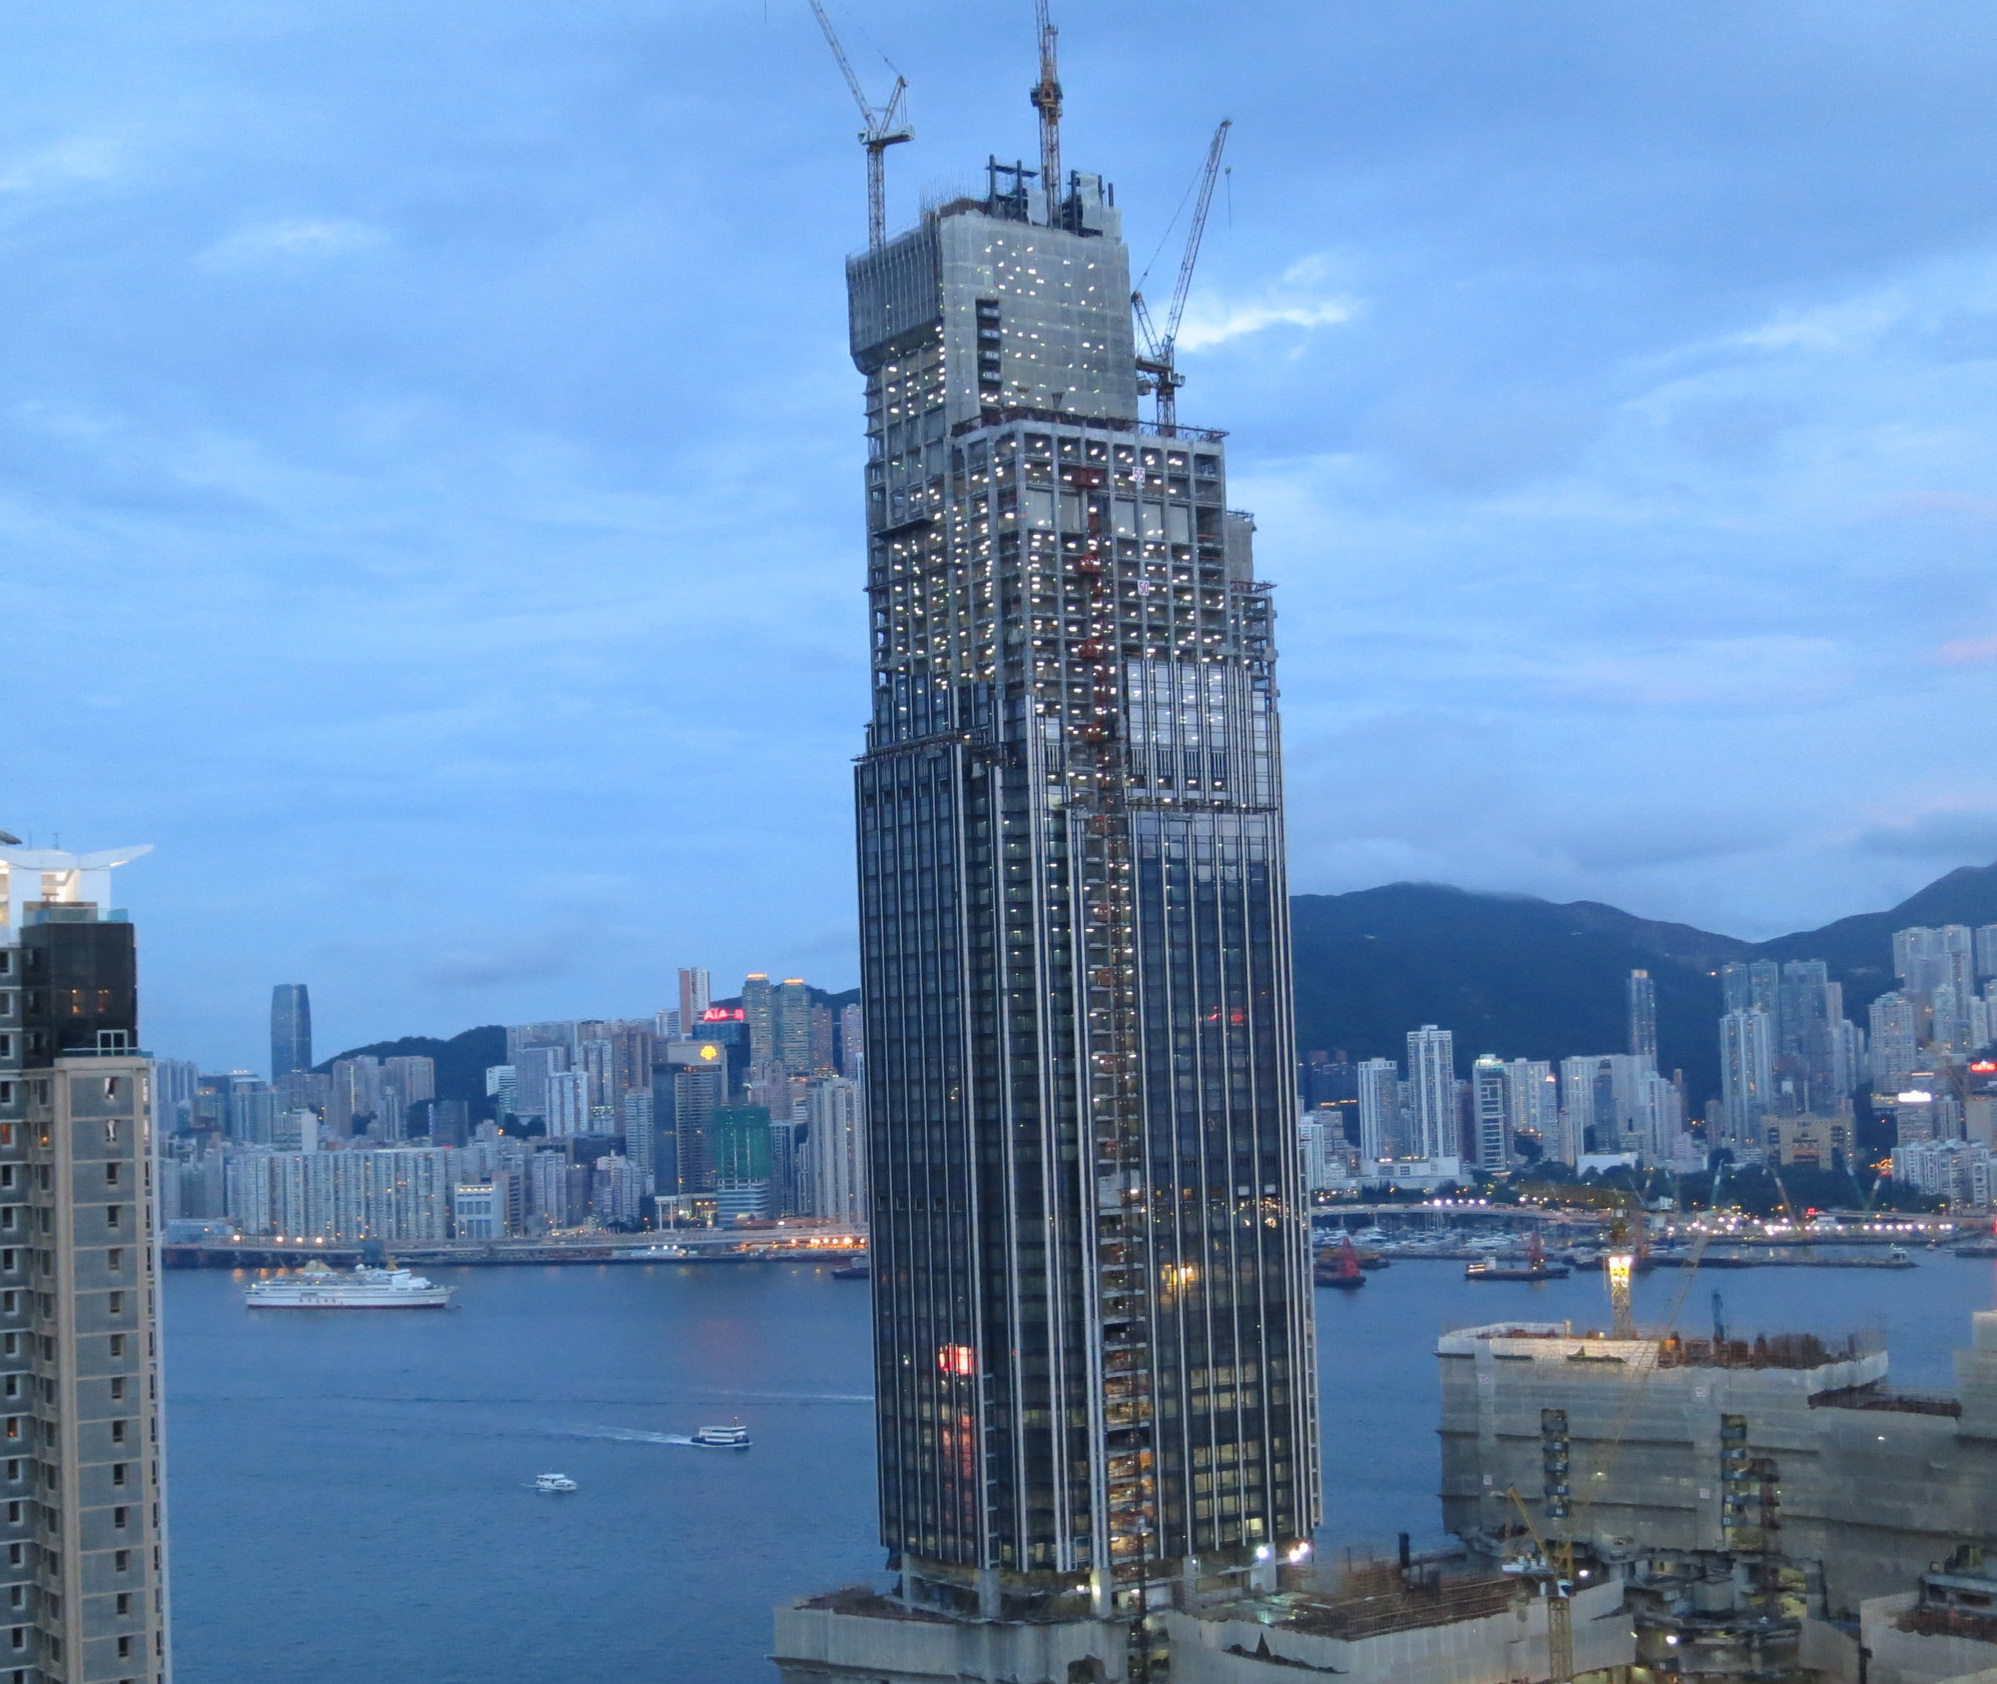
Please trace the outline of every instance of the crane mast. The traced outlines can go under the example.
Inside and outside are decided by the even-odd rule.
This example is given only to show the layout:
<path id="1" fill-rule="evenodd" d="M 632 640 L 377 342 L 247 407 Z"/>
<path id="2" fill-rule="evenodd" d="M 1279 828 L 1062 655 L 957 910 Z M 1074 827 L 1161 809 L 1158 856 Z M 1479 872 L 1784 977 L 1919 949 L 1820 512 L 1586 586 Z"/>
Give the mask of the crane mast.
<path id="1" fill-rule="evenodd" d="M 867 155 L 868 187 L 869 250 L 880 251 L 886 242 L 884 155 L 888 147 L 912 140 L 915 132 L 907 122 L 904 107 L 906 80 L 898 75 L 886 105 L 877 107 L 869 100 L 841 44 L 822 0 L 810 0 L 812 11 L 863 118 L 863 129 L 858 137 Z"/>
<path id="2" fill-rule="evenodd" d="M 1063 194 L 1059 135 L 1062 106 L 1062 91 L 1058 76 L 1057 51 L 1058 31 L 1051 18 L 1050 0 L 1035 0 L 1041 78 L 1030 91 L 1030 99 L 1039 116 L 1042 180 L 1048 227 L 1060 226 Z"/>
<path id="3" fill-rule="evenodd" d="M 1156 392 L 1158 426 L 1168 436 L 1176 430 L 1176 391 L 1184 382 L 1175 365 L 1176 343 L 1197 262 L 1232 119 L 1223 119 L 1212 136 L 1197 189 L 1188 237 L 1162 334 L 1156 330 L 1141 289 L 1133 293 L 1132 306 L 1145 353 L 1136 360 L 1145 388 Z"/>

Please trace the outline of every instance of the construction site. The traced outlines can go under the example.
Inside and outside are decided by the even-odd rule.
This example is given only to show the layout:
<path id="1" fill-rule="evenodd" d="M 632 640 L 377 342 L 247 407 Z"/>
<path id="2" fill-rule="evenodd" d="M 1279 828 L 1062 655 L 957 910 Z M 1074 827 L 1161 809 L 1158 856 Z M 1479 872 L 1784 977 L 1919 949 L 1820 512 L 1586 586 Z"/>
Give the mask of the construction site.
<path id="1" fill-rule="evenodd" d="M 1055 26 L 1039 0 L 1038 169 L 990 157 L 983 196 L 951 198 L 889 235 L 883 160 L 912 137 L 901 81 L 874 103 L 817 0 L 812 5 L 863 121 L 868 246 L 847 262 L 851 354 L 866 383 L 866 499 L 875 705 L 856 779 L 875 1219 L 871 1235 L 882 1538 L 893 1583 L 806 1596 L 777 1611 L 775 1661 L 787 1684 L 1277 1684 L 1307 1672 L 1382 1684 L 1753 1680 L 1761 1684 L 1934 1684 L 1997 1665 L 1997 1589 L 1982 1565 L 1997 1524 L 1997 1313 L 1979 1315 L 1950 1397 L 1896 1395 L 1880 1344 L 1639 1332 L 1629 1296 L 1649 1228 L 1625 1207 L 1602 1234 L 1610 1329 L 1506 1321 L 1442 1336 L 1441 1501 L 1452 1552 L 1316 1561 L 1321 1458 L 1308 1223 L 1297 1138 L 1271 587 L 1253 573 L 1252 518 L 1227 503 L 1224 434 L 1179 422 L 1176 342 L 1230 125 L 1218 124 L 1188 195 L 1189 229 L 1170 304 L 1154 322 L 1105 178 L 1063 167 Z M 1710 1236 L 1673 1258 L 1689 1288 Z"/>

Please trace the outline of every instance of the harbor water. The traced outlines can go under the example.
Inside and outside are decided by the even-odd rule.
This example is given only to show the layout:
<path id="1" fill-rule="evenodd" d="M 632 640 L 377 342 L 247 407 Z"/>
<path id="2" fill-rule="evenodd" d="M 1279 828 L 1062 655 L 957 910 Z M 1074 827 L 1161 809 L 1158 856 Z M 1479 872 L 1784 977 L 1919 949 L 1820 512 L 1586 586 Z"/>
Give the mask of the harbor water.
<path id="1" fill-rule="evenodd" d="M 458 1290 L 453 1311 L 244 1310 L 245 1276 L 190 1271 L 167 1277 L 168 1464 L 178 1684 L 297 1678 L 324 1684 L 535 1684 L 608 1677 L 658 1684 L 767 1684 L 771 1607 L 790 1595 L 880 1577 L 874 1513 L 867 1287 L 807 1264 L 425 1270 Z M 1436 1332 L 1508 1317 L 1605 1326 L 1609 1313 L 1599 1274 L 1534 1284 L 1465 1282 L 1459 1263 L 1408 1260 L 1370 1275 L 1361 1291 L 1317 1291 L 1329 1548 L 1437 1540 Z M 1665 1269 L 1637 1281 L 1637 1316 L 1705 1333 L 1719 1289 L 1732 1333 L 1883 1331 L 1900 1387 L 1945 1390 L 1972 1311 L 1997 1306 L 1997 1264 L 1920 1251 L 1912 1272 L 1763 1269 L 1706 1275 Z M 699 1427 L 741 1420 L 754 1440 L 746 1454 L 675 1443 Z M 536 1474 L 568 1473 L 575 1493 L 536 1493 Z"/>

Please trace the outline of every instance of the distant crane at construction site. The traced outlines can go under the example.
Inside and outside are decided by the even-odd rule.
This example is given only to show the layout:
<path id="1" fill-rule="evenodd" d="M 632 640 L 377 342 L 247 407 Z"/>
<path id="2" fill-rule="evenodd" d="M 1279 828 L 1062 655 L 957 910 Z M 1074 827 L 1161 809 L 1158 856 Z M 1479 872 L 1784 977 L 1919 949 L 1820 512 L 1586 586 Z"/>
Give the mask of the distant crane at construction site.
<path id="1" fill-rule="evenodd" d="M 843 48 L 822 0 L 810 0 L 810 5 L 863 118 L 863 128 L 858 137 L 867 154 L 869 237 L 869 250 L 880 251 L 886 243 L 884 155 L 888 147 L 914 139 L 914 130 L 907 120 L 905 109 L 906 79 L 898 75 L 886 105 L 877 107 L 869 100 Z"/>
<path id="2" fill-rule="evenodd" d="M 1133 294 L 1132 305 L 1144 348 L 1136 362 L 1141 378 L 1140 388 L 1156 392 L 1159 430 L 1169 436 L 1176 430 L 1176 392 L 1184 380 L 1175 367 L 1176 345 L 1232 119 L 1222 119 L 1212 138 L 1198 183 L 1188 237 L 1162 334 L 1156 330 L 1140 286 Z"/>
<path id="3" fill-rule="evenodd" d="M 1035 0 L 1040 76 L 1030 93 L 1031 101 L 1039 116 L 1041 151 L 1041 174 L 1048 227 L 1058 227 L 1061 222 L 1063 191 L 1060 146 L 1060 123 L 1062 111 L 1062 90 L 1058 75 L 1057 49 L 1058 31 L 1051 18 L 1049 0 Z"/>

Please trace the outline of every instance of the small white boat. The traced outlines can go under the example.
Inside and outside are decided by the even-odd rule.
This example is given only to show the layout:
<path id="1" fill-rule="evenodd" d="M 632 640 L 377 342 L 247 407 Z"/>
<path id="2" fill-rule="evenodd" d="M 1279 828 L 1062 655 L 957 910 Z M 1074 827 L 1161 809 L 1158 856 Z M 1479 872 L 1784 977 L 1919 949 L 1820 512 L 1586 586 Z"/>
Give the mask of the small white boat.
<path id="1" fill-rule="evenodd" d="M 544 1473 L 535 1477 L 534 1486 L 535 1491 L 553 1493 L 574 1491 L 578 1489 L 578 1483 L 564 1473 Z"/>
<path id="2" fill-rule="evenodd" d="M 688 1442 L 699 1447 L 745 1450 L 750 1448 L 749 1430 L 739 1424 L 728 1426 L 704 1426 L 691 1436 Z"/>

